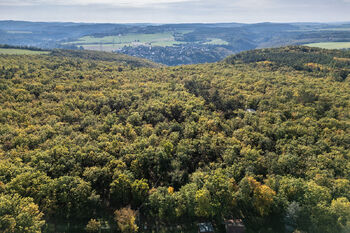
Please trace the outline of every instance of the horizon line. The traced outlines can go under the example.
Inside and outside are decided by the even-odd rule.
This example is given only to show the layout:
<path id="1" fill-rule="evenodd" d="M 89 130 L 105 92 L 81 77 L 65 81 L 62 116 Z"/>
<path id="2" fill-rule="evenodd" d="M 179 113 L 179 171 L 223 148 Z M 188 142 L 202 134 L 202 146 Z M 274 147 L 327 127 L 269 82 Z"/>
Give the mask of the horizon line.
<path id="1" fill-rule="evenodd" d="M 304 24 L 312 23 L 323 24 L 335 24 L 350 23 L 350 21 L 262 21 L 250 22 L 228 21 L 221 21 L 211 22 L 213 21 L 205 22 L 200 22 L 196 21 L 190 22 L 161 22 L 163 23 L 157 22 L 104 22 L 100 22 L 78 21 L 55 21 L 57 20 L 49 21 L 24 20 L 8 19 L 0 19 L 0 22 L 19 22 L 40 23 L 62 23 L 83 24 L 151 24 L 155 25 L 156 24 L 160 25 L 175 24 L 261 24 L 265 23 L 280 24 L 299 24 L 297 23 Z"/>

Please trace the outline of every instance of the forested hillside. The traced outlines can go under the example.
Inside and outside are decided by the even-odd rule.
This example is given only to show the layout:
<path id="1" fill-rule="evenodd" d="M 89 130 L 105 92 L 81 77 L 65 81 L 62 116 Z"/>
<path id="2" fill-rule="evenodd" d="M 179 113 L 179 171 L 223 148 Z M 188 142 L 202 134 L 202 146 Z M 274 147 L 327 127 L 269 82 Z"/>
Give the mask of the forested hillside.
<path id="1" fill-rule="evenodd" d="M 71 50 L 68 50 L 56 49 L 52 51 L 51 51 L 50 55 L 65 58 L 77 58 L 86 59 L 92 61 L 104 61 L 115 62 L 121 65 L 129 65 L 133 67 L 160 67 L 161 65 L 155 63 L 148 60 L 131 56 L 122 54 L 111 53 L 107 52 L 95 51 Z"/>
<path id="2" fill-rule="evenodd" d="M 293 70 L 307 71 L 318 77 L 324 77 L 330 74 L 339 81 L 344 81 L 350 73 L 350 51 L 320 49 L 316 48 L 295 46 L 289 46 L 289 47 L 266 49 L 255 50 L 243 52 L 226 58 L 224 61 L 229 64 L 238 64 L 242 63 L 247 64 L 264 64 L 274 70 L 280 69 L 282 67 L 289 67 L 295 69 Z"/>
<path id="3" fill-rule="evenodd" d="M 283 49 L 259 50 L 237 55 L 219 63 L 171 67 L 138 67 L 131 63 L 120 63 L 106 59 L 87 59 L 94 54 L 74 56 L 63 53 L 54 55 L 20 56 L 0 55 L 0 232 L 180 232 L 197 232 L 196 224 L 200 222 L 212 222 L 217 232 L 224 232 L 223 220 L 242 219 L 248 233 L 290 233 L 294 232 L 321 233 L 350 232 L 350 78 L 348 74 L 350 53 L 298 47 L 288 47 Z"/>

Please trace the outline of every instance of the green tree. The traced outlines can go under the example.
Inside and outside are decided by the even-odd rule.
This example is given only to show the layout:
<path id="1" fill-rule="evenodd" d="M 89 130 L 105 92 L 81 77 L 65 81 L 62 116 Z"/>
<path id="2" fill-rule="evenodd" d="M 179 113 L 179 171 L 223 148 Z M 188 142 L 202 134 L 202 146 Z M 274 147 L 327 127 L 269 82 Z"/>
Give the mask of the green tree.
<path id="1" fill-rule="evenodd" d="M 334 200 L 333 199 L 330 207 L 330 211 L 336 218 L 336 224 L 339 228 L 341 232 L 349 232 L 350 230 L 350 204 L 349 200 L 345 197 L 341 197 Z"/>
<path id="2" fill-rule="evenodd" d="M 55 218 L 59 218 L 72 220 L 74 218 L 85 218 L 89 216 L 95 207 L 99 205 L 100 198 L 95 193 L 91 188 L 90 184 L 78 177 L 62 176 L 62 177 L 55 179 L 43 187 L 43 193 L 46 193 L 46 197 L 43 202 L 42 207 L 45 213 Z"/>
<path id="3" fill-rule="evenodd" d="M 39 210 L 38 206 L 33 203 L 33 199 L 29 198 L 23 198 L 17 194 L 9 195 L 0 194 L 0 231 L 4 233 L 41 233 L 41 228 L 46 221 L 42 220 L 43 214 Z"/>
<path id="4" fill-rule="evenodd" d="M 131 199 L 131 188 L 132 182 L 129 176 L 123 173 L 121 173 L 116 175 L 116 176 L 110 185 L 110 194 L 111 200 L 113 204 L 114 205 L 119 207 L 125 205 L 129 203 Z"/>
<path id="5" fill-rule="evenodd" d="M 101 225 L 100 221 L 99 221 L 95 219 L 91 219 L 88 223 L 85 228 L 86 231 L 90 233 L 96 233 L 101 232 Z"/>
<path id="6" fill-rule="evenodd" d="M 138 180 L 136 179 L 131 185 L 132 201 L 135 206 L 138 206 L 145 202 L 148 196 L 149 186 L 147 183 L 148 182 L 144 179 Z"/>

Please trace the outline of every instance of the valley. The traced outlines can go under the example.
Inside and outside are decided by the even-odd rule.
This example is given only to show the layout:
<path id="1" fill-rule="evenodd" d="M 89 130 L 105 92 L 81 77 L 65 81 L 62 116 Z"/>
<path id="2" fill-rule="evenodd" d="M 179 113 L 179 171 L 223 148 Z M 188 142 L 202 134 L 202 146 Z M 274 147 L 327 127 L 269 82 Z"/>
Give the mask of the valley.
<path id="1" fill-rule="evenodd" d="M 121 53 L 148 59 L 158 63 L 173 66 L 185 64 L 194 64 L 219 61 L 230 55 L 253 49 L 277 47 L 289 45 L 307 45 L 335 49 L 349 48 L 350 38 L 349 23 L 260 23 L 252 24 L 232 23 L 194 24 L 99 24 L 77 23 L 41 23 L 14 21 L 0 21 L 0 44 L 6 44 L 14 46 L 30 46 L 45 49 L 63 48 L 68 49 L 80 49 Z"/>

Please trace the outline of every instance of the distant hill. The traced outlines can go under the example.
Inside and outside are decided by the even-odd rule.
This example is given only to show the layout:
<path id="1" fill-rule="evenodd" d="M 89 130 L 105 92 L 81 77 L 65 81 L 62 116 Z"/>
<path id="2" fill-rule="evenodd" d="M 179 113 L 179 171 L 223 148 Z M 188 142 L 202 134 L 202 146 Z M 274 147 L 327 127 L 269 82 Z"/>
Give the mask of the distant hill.
<path id="1" fill-rule="evenodd" d="M 115 52 L 152 60 L 154 62 L 171 66 L 175 65 L 217 62 L 229 55 L 253 49 L 266 48 L 294 45 L 300 45 L 326 43 L 336 43 L 332 46 L 342 46 L 338 43 L 350 42 L 350 28 L 349 23 L 269 23 L 242 24 L 236 23 L 201 24 L 197 23 L 187 24 L 118 24 L 70 23 L 58 22 L 54 23 L 44 22 L 40 23 L 17 21 L 0 21 L 0 44 L 6 44 L 38 47 L 44 49 L 79 49 Z"/>

